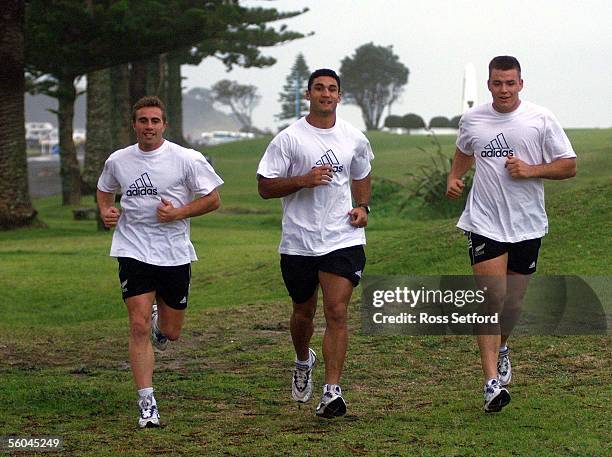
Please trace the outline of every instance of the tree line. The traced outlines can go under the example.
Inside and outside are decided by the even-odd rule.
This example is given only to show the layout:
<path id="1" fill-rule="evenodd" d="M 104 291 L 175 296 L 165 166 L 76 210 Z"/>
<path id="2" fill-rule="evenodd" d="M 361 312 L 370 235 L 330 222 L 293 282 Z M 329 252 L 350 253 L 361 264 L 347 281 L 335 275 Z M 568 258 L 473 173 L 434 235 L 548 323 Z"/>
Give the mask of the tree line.
<path id="1" fill-rule="evenodd" d="M 458 128 L 461 115 L 454 116 L 450 119 L 444 116 L 436 116 L 431 118 L 428 124 L 426 124 L 422 117 L 414 113 L 410 113 L 402 116 L 396 115 L 390 115 L 385 118 L 384 126 L 388 128 L 420 129 L 423 128 Z"/>
<path id="2" fill-rule="evenodd" d="M 245 7 L 237 0 L 62 0 L 5 0 L 0 19 L 0 95 L 4 134 L 0 139 L 0 230 L 28 225 L 36 221 L 36 213 L 29 196 L 24 125 L 24 92 L 42 93 L 58 99 L 58 125 L 62 205 L 79 204 L 82 195 L 95 194 L 96 183 L 104 162 L 111 152 L 134 142 L 130 116 L 133 103 L 144 95 L 159 95 L 167 105 L 168 128 L 165 137 L 180 144 L 186 144 L 182 131 L 182 87 L 181 64 L 197 65 L 205 58 L 218 58 L 229 70 L 235 67 L 266 67 L 274 64 L 276 59 L 262 54 L 261 49 L 298 39 L 307 35 L 273 23 L 302 14 L 308 10 L 280 12 L 273 8 Z M 379 129 L 383 112 L 397 100 L 408 81 L 409 70 L 393 52 L 392 46 L 379 46 L 369 43 L 356 48 L 354 54 L 343 59 L 339 71 L 344 102 L 359 105 L 367 130 Z M 259 98 L 255 87 L 223 79 L 212 87 L 216 102 L 228 106 L 245 131 L 253 130 L 251 113 Z M 303 96 L 310 71 L 302 54 L 299 54 L 279 98 L 281 110 L 276 119 L 283 120 L 305 115 L 308 108 Z M 87 135 L 84 167 L 81 171 L 72 137 L 74 110 L 80 78 L 87 79 Z"/>
<path id="3" fill-rule="evenodd" d="M 244 67 L 265 67 L 275 63 L 275 59 L 261 54 L 260 49 L 306 36 L 271 23 L 301 14 L 308 10 L 280 12 L 273 8 L 245 7 L 236 0 L 104 0 L 5 0 L 0 21 L 0 104 L 5 133 L 0 139 L 0 228 L 5 229 L 31 224 L 37 218 L 28 191 L 23 96 L 25 91 L 50 95 L 58 100 L 58 125 L 63 204 L 78 204 L 83 193 L 93 192 L 103 164 L 110 152 L 131 143 L 130 106 L 144 94 L 160 95 L 168 107 L 168 139 L 185 144 L 182 134 L 182 111 L 181 64 L 198 64 L 206 57 L 218 58 L 229 69 L 236 65 Z M 81 173 L 72 136 L 72 125 L 78 80 L 85 76 L 87 80 L 88 101 L 87 108 L 88 130 L 84 171 Z"/>

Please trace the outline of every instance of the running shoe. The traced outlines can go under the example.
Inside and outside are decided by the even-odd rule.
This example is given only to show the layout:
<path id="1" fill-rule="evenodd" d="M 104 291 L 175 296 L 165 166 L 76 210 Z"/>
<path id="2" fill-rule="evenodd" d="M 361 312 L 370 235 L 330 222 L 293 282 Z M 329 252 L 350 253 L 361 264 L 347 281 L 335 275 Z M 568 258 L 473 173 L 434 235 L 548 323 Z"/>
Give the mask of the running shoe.
<path id="1" fill-rule="evenodd" d="M 508 390 L 500 385 L 498 379 L 491 379 L 484 388 L 484 408 L 485 412 L 498 412 L 510 402 L 511 398 Z"/>
<path id="2" fill-rule="evenodd" d="M 510 349 L 508 348 L 504 351 L 500 351 L 498 360 L 497 365 L 498 378 L 500 386 L 505 387 L 511 382 L 512 374 L 511 364 L 509 356 Z"/>
<path id="3" fill-rule="evenodd" d="M 295 366 L 293 371 L 292 384 L 292 398 L 297 402 L 305 403 L 305 402 L 309 401 L 312 395 L 312 370 L 316 362 L 316 352 L 309 347 L 309 357 L 310 365 L 295 362 Z"/>
<path id="4" fill-rule="evenodd" d="M 158 317 L 158 309 L 156 304 L 153 304 L 152 308 L 151 331 L 151 338 L 153 346 L 160 351 L 166 351 L 168 344 L 168 339 L 159 329 L 157 325 Z"/>
<path id="5" fill-rule="evenodd" d="M 339 417 L 345 415 L 347 410 L 346 404 L 342 396 L 341 388 L 337 385 L 332 385 L 326 384 L 323 388 L 323 395 L 320 402 L 317 407 L 316 414 L 318 417 L 329 418 Z"/>
<path id="6" fill-rule="evenodd" d="M 153 395 L 148 395 L 143 397 L 138 400 L 138 404 L 140 409 L 139 426 L 140 428 L 144 428 L 159 427 L 160 423 L 160 417 L 158 412 L 156 403 Z"/>

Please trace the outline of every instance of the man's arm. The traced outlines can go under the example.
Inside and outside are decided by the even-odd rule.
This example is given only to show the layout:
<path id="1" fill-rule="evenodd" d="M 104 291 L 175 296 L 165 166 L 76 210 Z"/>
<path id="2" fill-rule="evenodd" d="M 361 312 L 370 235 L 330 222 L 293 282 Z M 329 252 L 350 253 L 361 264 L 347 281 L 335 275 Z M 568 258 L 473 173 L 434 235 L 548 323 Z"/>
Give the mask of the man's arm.
<path id="1" fill-rule="evenodd" d="M 274 198 L 278 198 L 286 196 L 305 188 L 311 188 L 322 185 L 328 185 L 331 181 L 333 177 L 332 167 L 328 165 L 314 167 L 306 175 L 283 178 L 268 178 L 258 175 L 258 190 L 261 197 L 265 199 Z"/>
<path id="2" fill-rule="evenodd" d="M 461 178 L 470 170 L 474 162 L 473 156 L 465 154 L 457 147 L 449 174 L 447 178 L 447 185 L 446 196 L 451 199 L 458 199 L 462 194 L 465 185 Z"/>
<path id="3" fill-rule="evenodd" d="M 161 203 L 157 209 L 157 217 L 160 222 L 170 222 L 183 219 L 200 216 L 207 213 L 217 210 L 220 206 L 220 195 L 216 189 L 210 193 L 196 199 L 184 206 L 175 208 L 171 202 L 162 197 L 161 198 Z"/>
<path id="4" fill-rule="evenodd" d="M 537 165 L 529 165 L 515 157 L 507 159 L 505 166 L 511 177 L 517 179 L 539 178 L 555 180 L 561 180 L 570 178 L 576 176 L 576 158 L 564 158 L 558 159 L 550 163 Z"/>
<path id="5" fill-rule="evenodd" d="M 115 227 L 117 223 L 121 213 L 119 209 L 114 206 L 115 200 L 115 193 L 104 192 L 98 189 L 97 190 L 96 195 L 96 199 L 101 217 L 103 222 L 106 227 L 110 228 Z"/>
<path id="6" fill-rule="evenodd" d="M 359 227 L 366 227 L 368 222 L 368 214 L 365 208 L 358 205 L 369 205 L 371 194 L 371 176 L 369 173 L 365 178 L 358 180 L 352 180 L 352 191 L 353 197 L 357 206 L 352 209 L 349 213 L 351 218 L 349 222 L 352 226 Z"/>

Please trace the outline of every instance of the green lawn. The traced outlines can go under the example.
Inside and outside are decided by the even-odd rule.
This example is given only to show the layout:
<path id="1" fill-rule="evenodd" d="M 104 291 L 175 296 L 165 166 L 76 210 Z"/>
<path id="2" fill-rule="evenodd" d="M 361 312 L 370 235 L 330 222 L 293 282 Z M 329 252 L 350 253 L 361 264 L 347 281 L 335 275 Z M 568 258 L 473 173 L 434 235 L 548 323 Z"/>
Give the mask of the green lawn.
<path id="1" fill-rule="evenodd" d="M 194 264 L 190 306 L 182 339 L 158 358 L 155 381 L 164 427 L 154 430 L 137 431 L 135 397 L 127 356 L 127 316 L 120 297 L 115 260 L 108 257 L 111 233 L 98 233 L 93 222 L 71 220 L 71 207 L 62 207 L 58 196 L 34 201 L 46 227 L 0 232 L 0 287 L 4 294 L 0 307 L 0 435 L 62 435 L 65 439 L 64 455 L 443 455 L 608 455 L 612 452 L 609 436 L 612 360 L 609 336 L 523 337 L 513 339 L 513 402 L 499 415 L 483 415 L 478 354 L 472 337 L 373 337 L 360 333 L 359 289 L 351 305 L 351 340 L 343 384 L 349 408 L 347 418 L 327 422 L 314 417 L 314 403 L 299 408 L 290 400 L 289 387 L 292 353 L 287 323 L 290 308 L 279 270 L 276 248 L 280 237 L 280 201 L 264 201 L 257 196 L 255 170 L 269 138 L 225 145 L 207 150 L 224 180 L 221 211 L 192 221 L 192 237 L 201 261 Z M 543 243 L 537 274 L 610 275 L 612 129 L 568 131 L 579 157 L 578 176 L 568 182 L 546 182 L 550 232 Z M 456 218 L 435 218 L 413 200 L 404 208 L 382 194 L 371 215 L 368 236 L 366 273 L 384 275 L 471 274 L 463 238 L 454 226 Z M 409 175 L 428 163 L 434 148 L 428 138 L 372 133 L 374 176 L 398 183 L 405 198 L 412 181 Z M 313 344 L 319 355 L 324 321 L 319 312 Z M 443 152 L 453 154 L 453 137 L 440 137 Z M 322 366 L 315 370 L 315 385 L 322 384 Z"/>

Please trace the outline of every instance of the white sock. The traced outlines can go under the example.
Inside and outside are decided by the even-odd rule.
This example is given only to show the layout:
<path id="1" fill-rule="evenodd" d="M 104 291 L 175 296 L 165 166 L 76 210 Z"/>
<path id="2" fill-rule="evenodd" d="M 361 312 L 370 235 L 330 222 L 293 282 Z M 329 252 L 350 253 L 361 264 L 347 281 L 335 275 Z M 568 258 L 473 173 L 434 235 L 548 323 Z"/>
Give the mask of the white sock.
<path id="1" fill-rule="evenodd" d="M 336 384 L 324 384 L 323 389 L 323 391 L 324 393 L 330 391 L 335 393 L 339 395 L 341 395 L 342 392 L 340 386 Z"/>
<path id="2" fill-rule="evenodd" d="M 153 395 L 154 390 L 153 387 L 146 387 L 148 388 L 139 389 L 138 392 L 139 398 L 144 398 L 148 396 L 152 396 L 151 397 L 155 406 L 156 402 Z"/>
<path id="3" fill-rule="evenodd" d="M 296 356 L 295 363 L 299 365 L 311 367 L 313 362 L 312 357 L 312 355 L 309 350 L 309 356 L 308 360 L 304 361 L 298 360 Z"/>
<path id="4" fill-rule="evenodd" d="M 488 380 L 487 380 L 485 384 L 488 388 L 491 385 L 492 381 L 498 382 L 497 378 L 492 378 Z"/>

